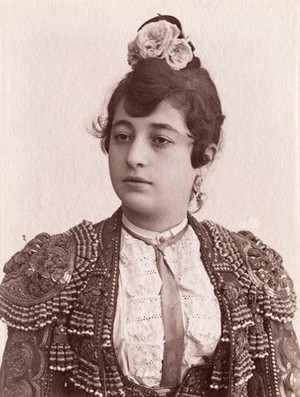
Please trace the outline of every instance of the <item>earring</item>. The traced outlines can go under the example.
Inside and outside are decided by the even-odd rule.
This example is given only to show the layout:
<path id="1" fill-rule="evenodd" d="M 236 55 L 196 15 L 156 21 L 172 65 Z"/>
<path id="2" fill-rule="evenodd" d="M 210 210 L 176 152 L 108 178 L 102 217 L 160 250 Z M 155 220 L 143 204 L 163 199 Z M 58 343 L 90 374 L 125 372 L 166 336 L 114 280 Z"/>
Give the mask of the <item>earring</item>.
<path id="1" fill-rule="evenodd" d="M 202 178 L 201 174 L 198 174 L 195 179 L 193 187 L 193 197 L 195 198 L 196 204 L 196 210 L 192 212 L 194 213 L 198 212 L 201 208 L 203 204 L 203 201 L 204 195 L 201 191 L 201 186 L 203 182 L 203 178 Z"/>

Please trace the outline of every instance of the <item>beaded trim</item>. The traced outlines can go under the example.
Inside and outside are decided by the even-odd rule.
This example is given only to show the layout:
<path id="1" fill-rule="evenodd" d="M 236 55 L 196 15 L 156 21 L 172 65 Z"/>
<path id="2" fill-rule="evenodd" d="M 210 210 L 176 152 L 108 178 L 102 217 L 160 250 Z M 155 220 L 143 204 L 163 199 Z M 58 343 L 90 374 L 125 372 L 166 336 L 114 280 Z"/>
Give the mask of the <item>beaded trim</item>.
<path id="1" fill-rule="evenodd" d="M 94 365 L 88 361 L 81 357 L 76 356 L 75 361 L 76 363 L 72 369 L 69 375 L 69 380 L 78 388 L 95 396 L 102 397 L 103 395 L 102 391 L 103 387 L 99 373 L 99 366 Z"/>
<path id="2" fill-rule="evenodd" d="M 275 251 L 269 248 L 264 244 L 250 232 L 241 232 L 237 234 L 232 233 L 220 226 L 208 221 L 203 222 L 209 229 L 214 239 L 216 248 L 218 248 L 222 257 L 231 267 L 234 273 L 239 280 L 244 291 L 249 297 L 251 304 L 259 313 L 276 321 L 285 323 L 292 320 L 296 309 L 296 296 L 292 286 L 292 282 L 282 267 L 282 259 Z"/>
<path id="3" fill-rule="evenodd" d="M 274 379 L 273 383 L 276 387 L 277 382 L 276 377 L 277 369 L 273 357 L 274 353 L 272 347 L 271 339 L 272 335 L 265 326 L 264 318 L 268 318 L 285 323 L 292 319 L 295 309 L 295 294 L 293 290 L 291 281 L 283 269 L 280 256 L 251 234 L 244 232 L 237 234 L 231 233 L 222 227 L 206 220 L 203 224 L 208 230 L 213 239 L 215 249 L 219 253 L 226 264 L 225 268 L 229 265 L 234 275 L 239 281 L 240 291 L 228 282 L 223 285 L 223 296 L 228 300 L 232 324 L 232 340 L 233 356 L 232 365 L 233 377 L 232 392 L 239 396 L 247 395 L 247 391 L 244 386 L 252 376 L 254 366 L 254 360 L 258 358 L 263 359 L 270 357 Z M 259 277 L 264 270 L 265 266 L 274 279 Z M 278 283 L 278 279 L 283 281 Z"/>
<path id="4" fill-rule="evenodd" d="M 282 263 L 282 258 L 278 253 L 271 249 L 250 232 L 238 232 L 239 238 L 247 239 L 249 245 L 246 249 L 246 262 L 248 266 L 248 271 L 252 282 L 257 288 L 257 305 L 258 312 L 263 314 L 273 320 L 284 323 L 290 322 L 293 319 L 296 308 L 296 295 L 294 290 L 292 281 L 284 269 Z"/>
<path id="5" fill-rule="evenodd" d="M 84 277 L 91 272 L 97 257 L 97 240 L 91 223 L 85 221 L 79 225 L 74 227 L 65 233 L 51 237 L 45 234 L 39 235 L 25 246 L 23 251 L 19 252 L 10 260 L 5 268 L 7 274 L 0 288 L 0 315 L 2 320 L 12 327 L 23 330 L 36 330 L 56 321 L 60 314 L 68 314 L 77 295 L 84 286 Z"/>
<path id="6" fill-rule="evenodd" d="M 85 221 L 63 234 L 52 236 L 44 234 L 39 235 L 26 245 L 24 249 L 10 260 L 5 268 L 7 274 L 0 288 L 0 316 L 9 326 L 26 331 L 39 329 L 49 324 L 54 324 L 53 338 L 50 348 L 49 362 L 50 368 L 54 370 L 65 371 L 71 369 L 74 364 L 74 353 L 70 347 L 67 326 L 67 319 L 76 299 L 86 284 L 87 275 L 92 271 L 97 259 L 97 236 L 91 223 Z M 90 328 L 90 317 L 76 325 L 79 330 Z"/>
<path id="7" fill-rule="evenodd" d="M 246 297 L 241 287 L 239 282 L 228 268 L 228 264 L 220 257 L 219 248 L 219 244 L 212 239 L 211 230 L 198 224 L 196 221 L 192 221 L 195 231 L 201 240 L 202 245 L 209 246 L 212 251 L 210 264 L 206 259 L 207 271 L 215 287 L 215 292 L 224 311 L 222 321 L 224 325 L 221 340 L 222 344 L 220 347 L 214 363 L 210 387 L 212 389 L 230 389 L 230 394 L 238 390 L 241 396 L 243 396 L 244 386 L 251 377 L 254 364 L 252 357 L 248 349 L 248 343 L 246 331 L 249 326 L 254 324 L 251 312 L 247 305 Z"/>
<path id="8" fill-rule="evenodd" d="M 223 263 L 220 259 L 217 251 L 213 250 L 213 246 L 211 242 L 211 237 L 208 230 L 198 223 L 194 218 L 190 216 L 189 221 L 194 229 L 201 243 L 200 247 L 203 263 L 214 287 L 214 290 L 220 304 L 222 315 L 222 333 L 216 356 L 214 362 L 210 384 L 210 388 L 217 390 L 223 389 L 227 390 L 230 386 L 229 382 L 230 378 L 229 360 L 230 354 L 230 347 L 232 343 L 232 332 L 233 324 L 231 312 L 227 299 L 224 299 L 222 288 L 224 280 L 222 274 L 228 269 L 226 263 Z M 239 325 L 238 321 L 235 325 Z"/>

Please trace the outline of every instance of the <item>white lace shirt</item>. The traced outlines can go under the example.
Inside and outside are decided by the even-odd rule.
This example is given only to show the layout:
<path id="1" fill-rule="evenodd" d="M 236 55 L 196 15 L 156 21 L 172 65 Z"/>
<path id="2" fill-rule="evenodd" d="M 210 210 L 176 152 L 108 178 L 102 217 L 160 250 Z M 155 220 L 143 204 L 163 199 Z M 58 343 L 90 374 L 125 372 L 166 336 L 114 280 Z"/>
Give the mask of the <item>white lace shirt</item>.
<path id="1" fill-rule="evenodd" d="M 160 385 L 164 345 L 164 328 L 163 324 L 160 292 L 162 283 L 157 268 L 154 248 L 143 241 L 135 238 L 124 229 L 122 229 L 119 270 L 119 285 L 113 337 L 117 356 L 121 369 L 126 376 L 135 382 L 148 387 L 156 387 Z M 182 238 L 164 250 L 165 258 L 174 275 L 179 286 L 185 331 L 184 342 L 184 353 L 182 365 L 182 376 L 192 365 L 204 363 L 204 357 L 210 356 L 214 351 L 221 335 L 221 322 L 219 304 L 208 276 L 200 257 L 200 243 L 192 227 L 188 226 L 186 231 Z M 123 218 L 123 222 L 125 226 L 139 236 L 150 239 L 156 244 L 161 237 L 165 238 L 176 234 L 186 226 L 187 220 L 169 231 L 162 233 L 155 233 L 138 228 Z"/>

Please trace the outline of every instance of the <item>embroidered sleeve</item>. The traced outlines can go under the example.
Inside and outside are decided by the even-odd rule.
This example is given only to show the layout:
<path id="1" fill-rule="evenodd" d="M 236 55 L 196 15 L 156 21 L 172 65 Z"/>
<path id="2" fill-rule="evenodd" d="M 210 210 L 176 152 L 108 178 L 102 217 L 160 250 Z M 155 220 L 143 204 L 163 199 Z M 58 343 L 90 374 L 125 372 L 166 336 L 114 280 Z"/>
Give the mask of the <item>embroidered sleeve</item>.
<path id="1" fill-rule="evenodd" d="M 48 326 L 40 330 L 36 331 L 25 331 L 9 328 L 8 333 L 8 339 L 5 350 L 0 375 L 0 397 L 66 397 L 64 386 L 64 378 L 62 373 L 49 370 L 49 350 L 51 338 L 51 328 Z"/>
<path id="2" fill-rule="evenodd" d="M 270 329 L 271 333 L 275 364 L 276 365 L 279 390 L 282 397 L 291 397 L 300 396 L 300 351 L 296 336 L 291 322 L 296 308 L 296 296 L 294 290 L 292 281 L 284 269 L 282 263 L 282 258 L 277 252 L 267 246 L 259 239 L 250 232 L 240 232 L 239 234 L 247 238 L 249 244 L 244 244 L 250 277 L 257 289 L 255 302 L 253 299 L 253 305 L 257 305 L 257 311 L 262 313 L 270 322 Z"/>
<path id="3" fill-rule="evenodd" d="M 70 319 L 74 305 L 96 263 L 97 257 L 97 235 L 91 223 L 84 222 L 62 234 L 51 236 L 45 233 L 40 234 L 26 245 L 24 249 L 15 255 L 4 267 L 5 276 L 0 288 L 0 318 L 7 323 L 9 332 L 1 373 L 0 397 L 47 397 L 60 397 L 64 395 L 62 385 L 63 373 L 72 369 L 75 365 L 75 355 L 69 343 Z M 90 330 L 91 325 L 89 321 L 81 321 L 79 325 L 75 324 L 77 328 Z"/>
<path id="4" fill-rule="evenodd" d="M 54 236 L 44 233 L 39 235 L 27 244 L 23 250 L 14 255 L 4 268 L 6 275 L 0 288 L 0 310 L 1 318 L 11 327 L 23 330 L 34 330 L 42 327 L 55 321 L 59 313 L 65 311 L 68 306 L 67 298 L 70 299 L 74 293 L 70 288 L 70 282 L 74 267 L 75 251 L 75 243 L 71 236 L 66 233 Z"/>
<path id="5" fill-rule="evenodd" d="M 291 322 L 284 324 L 273 321 L 271 323 L 273 338 L 275 346 L 275 354 L 279 375 L 278 377 L 279 381 L 279 386 L 282 397 L 289 397 L 300 396 L 300 351 L 296 336 Z"/>
<path id="6" fill-rule="evenodd" d="M 65 233 L 51 236 L 45 233 L 40 234 L 27 244 L 23 250 L 14 255 L 4 268 L 6 275 L 0 287 L 0 318 L 13 328 L 27 331 L 40 329 L 48 324 L 54 324 L 60 316 L 68 315 L 74 303 L 85 284 L 96 263 L 97 257 L 97 236 L 92 224 L 85 221 Z"/>
<path id="7" fill-rule="evenodd" d="M 238 233 L 245 256 L 250 280 L 253 286 L 253 297 L 257 306 L 258 311 L 266 317 L 278 322 L 287 323 L 293 319 L 296 308 L 296 295 L 293 287 L 293 283 L 283 266 L 281 256 L 274 250 L 270 248 L 250 232 L 243 231 Z"/>

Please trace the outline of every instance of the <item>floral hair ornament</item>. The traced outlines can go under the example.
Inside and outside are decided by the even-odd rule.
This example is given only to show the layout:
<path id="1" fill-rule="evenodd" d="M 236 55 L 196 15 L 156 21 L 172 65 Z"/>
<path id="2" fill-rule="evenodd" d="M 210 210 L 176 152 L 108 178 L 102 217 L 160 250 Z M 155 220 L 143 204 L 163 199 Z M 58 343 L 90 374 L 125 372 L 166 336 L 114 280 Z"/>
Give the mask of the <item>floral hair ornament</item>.
<path id="1" fill-rule="evenodd" d="M 194 48 L 192 44 L 183 35 L 180 22 L 176 18 L 169 16 L 163 16 L 159 15 L 143 24 L 139 29 L 135 40 L 128 44 L 128 64 L 134 69 L 136 65 L 141 59 L 152 58 L 164 59 L 170 67 L 177 71 L 184 68 L 192 61 Z"/>

